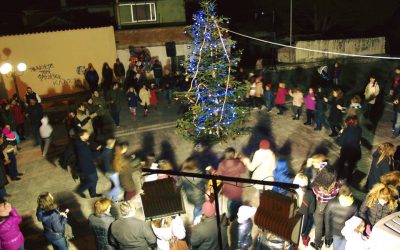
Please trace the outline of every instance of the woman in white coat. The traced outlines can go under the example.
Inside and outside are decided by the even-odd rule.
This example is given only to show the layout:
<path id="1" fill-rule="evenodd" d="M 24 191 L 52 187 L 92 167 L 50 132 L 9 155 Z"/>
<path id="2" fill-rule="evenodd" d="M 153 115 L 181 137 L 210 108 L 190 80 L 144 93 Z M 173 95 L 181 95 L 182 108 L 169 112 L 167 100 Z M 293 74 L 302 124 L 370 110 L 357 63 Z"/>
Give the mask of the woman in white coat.
<path id="1" fill-rule="evenodd" d="M 144 116 L 146 117 L 148 113 L 148 105 L 150 105 L 150 91 L 146 86 L 144 83 L 143 85 L 139 92 L 140 104 L 144 109 Z"/>
<path id="2" fill-rule="evenodd" d="M 276 159 L 275 155 L 270 148 L 270 144 L 268 140 L 264 139 L 259 142 L 259 150 L 256 151 L 250 164 L 248 161 L 247 164 L 245 164 L 250 172 L 252 172 L 251 179 L 256 180 L 270 181 L 274 181 L 273 173 L 276 166 Z M 264 186 L 262 185 L 256 184 L 254 187 L 259 190 L 263 190 Z M 265 189 L 272 189 L 272 186 L 266 186 Z"/>
<path id="3" fill-rule="evenodd" d="M 174 236 L 179 240 L 183 240 L 186 235 L 185 228 L 182 219 L 178 215 L 173 218 L 170 216 L 161 219 L 153 220 L 151 224 L 153 231 L 157 238 L 157 249 L 162 250 L 170 250 L 169 242 Z"/>

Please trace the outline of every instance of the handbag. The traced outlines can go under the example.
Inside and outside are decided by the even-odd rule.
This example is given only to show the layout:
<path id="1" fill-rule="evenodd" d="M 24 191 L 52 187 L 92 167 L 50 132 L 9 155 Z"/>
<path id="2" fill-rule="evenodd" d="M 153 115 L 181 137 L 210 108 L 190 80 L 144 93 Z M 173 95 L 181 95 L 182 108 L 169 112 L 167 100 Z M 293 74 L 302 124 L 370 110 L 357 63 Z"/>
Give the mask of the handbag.
<path id="1" fill-rule="evenodd" d="M 185 240 L 178 239 L 177 237 L 173 236 L 170 240 L 169 242 L 170 250 L 187 250 L 189 249 L 187 244 Z"/>

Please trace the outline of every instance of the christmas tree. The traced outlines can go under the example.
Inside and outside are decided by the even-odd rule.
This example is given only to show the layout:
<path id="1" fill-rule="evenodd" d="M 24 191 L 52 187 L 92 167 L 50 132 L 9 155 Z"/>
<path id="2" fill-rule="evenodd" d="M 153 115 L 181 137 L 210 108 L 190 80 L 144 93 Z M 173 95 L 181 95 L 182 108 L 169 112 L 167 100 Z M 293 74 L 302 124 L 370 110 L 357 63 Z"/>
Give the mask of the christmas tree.
<path id="1" fill-rule="evenodd" d="M 193 15 L 194 23 L 186 32 L 193 37 L 192 50 L 187 63 L 188 77 L 190 84 L 188 92 L 176 94 L 185 105 L 189 105 L 189 109 L 177 123 L 177 133 L 194 142 L 205 142 L 209 144 L 213 144 L 239 135 L 245 131 L 243 124 L 248 113 L 248 109 L 238 105 L 244 97 L 246 93 L 245 86 L 234 80 L 233 74 L 238 64 L 240 56 L 240 51 L 235 50 L 235 42 L 231 40 L 226 29 L 222 27 L 228 23 L 228 19 L 216 16 L 216 7 L 214 1 L 203 1 L 201 4 L 201 10 Z"/>

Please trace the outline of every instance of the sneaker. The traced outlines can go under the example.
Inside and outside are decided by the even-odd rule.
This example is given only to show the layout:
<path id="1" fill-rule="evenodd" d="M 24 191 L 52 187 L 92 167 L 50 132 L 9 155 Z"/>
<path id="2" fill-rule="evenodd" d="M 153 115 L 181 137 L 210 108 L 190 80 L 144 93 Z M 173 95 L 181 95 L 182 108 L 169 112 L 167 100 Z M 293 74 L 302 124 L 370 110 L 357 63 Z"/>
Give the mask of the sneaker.
<path id="1" fill-rule="evenodd" d="M 332 246 L 333 240 L 334 239 L 325 239 L 325 242 L 326 248 L 330 248 L 331 244 Z"/>
<path id="2" fill-rule="evenodd" d="M 308 246 L 310 239 L 310 238 L 308 235 L 307 237 L 302 239 L 303 244 L 304 246 Z"/>
<path id="3" fill-rule="evenodd" d="M 322 246 L 318 245 L 314 242 L 312 242 L 311 241 L 310 246 L 317 250 L 321 250 Z"/>
<path id="4" fill-rule="evenodd" d="M 11 180 L 16 181 L 21 180 L 21 178 L 17 177 L 13 177 L 15 178 L 11 178 Z"/>
<path id="5" fill-rule="evenodd" d="M 21 173 L 17 173 L 17 176 L 23 176 L 25 174 Z"/>

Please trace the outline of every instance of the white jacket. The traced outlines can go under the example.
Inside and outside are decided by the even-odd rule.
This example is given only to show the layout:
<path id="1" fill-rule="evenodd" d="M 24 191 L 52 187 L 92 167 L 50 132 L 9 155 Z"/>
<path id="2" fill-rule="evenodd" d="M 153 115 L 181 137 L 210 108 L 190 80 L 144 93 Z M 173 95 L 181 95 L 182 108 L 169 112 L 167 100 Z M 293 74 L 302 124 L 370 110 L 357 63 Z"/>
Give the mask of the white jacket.
<path id="1" fill-rule="evenodd" d="M 182 219 L 177 215 L 172 221 L 170 227 L 163 227 L 159 228 L 152 226 L 153 231 L 157 238 L 157 243 L 158 249 L 164 250 L 168 250 L 170 249 L 169 245 L 169 241 L 172 237 L 173 236 L 177 237 L 179 239 L 184 239 L 186 235 L 186 233 L 184 225 Z"/>
<path id="2" fill-rule="evenodd" d="M 380 88 L 378 83 L 376 82 L 374 87 L 371 82 L 369 83 L 368 83 L 365 89 L 364 96 L 365 94 L 365 99 L 367 100 L 369 104 L 375 104 L 376 98 L 378 95 L 380 91 Z"/>
<path id="3" fill-rule="evenodd" d="M 275 154 L 269 149 L 260 149 L 256 151 L 250 164 L 246 164 L 249 171 L 253 172 L 252 175 L 251 179 L 256 180 L 272 181 L 274 180 L 273 175 L 274 170 L 276 166 L 276 161 Z M 256 184 L 254 187 L 259 190 L 263 190 L 263 185 Z M 272 186 L 265 186 L 265 189 L 272 189 Z"/>
<path id="4" fill-rule="evenodd" d="M 49 117 L 45 116 L 41 119 L 41 124 L 42 124 L 39 129 L 40 134 L 41 138 L 49 138 L 52 133 L 53 129 L 51 125 L 50 126 L 48 118 Z"/>

